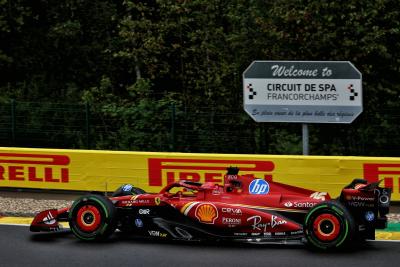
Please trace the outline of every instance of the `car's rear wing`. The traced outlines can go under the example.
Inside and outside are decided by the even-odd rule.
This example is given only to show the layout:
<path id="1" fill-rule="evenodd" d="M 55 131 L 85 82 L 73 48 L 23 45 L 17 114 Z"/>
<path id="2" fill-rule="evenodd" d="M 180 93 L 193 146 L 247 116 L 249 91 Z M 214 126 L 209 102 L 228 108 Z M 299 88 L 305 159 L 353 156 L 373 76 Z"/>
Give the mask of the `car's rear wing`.
<path id="1" fill-rule="evenodd" d="M 387 219 L 386 215 L 389 213 L 391 194 L 391 189 L 389 188 L 380 187 L 379 185 L 381 181 L 370 183 L 363 179 L 354 179 L 350 184 L 343 189 L 340 196 L 340 200 L 350 211 L 360 227 L 359 230 L 366 233 L 368 239 L 374 239 L 375 229 L 383 229 L 387 227 Z"/>

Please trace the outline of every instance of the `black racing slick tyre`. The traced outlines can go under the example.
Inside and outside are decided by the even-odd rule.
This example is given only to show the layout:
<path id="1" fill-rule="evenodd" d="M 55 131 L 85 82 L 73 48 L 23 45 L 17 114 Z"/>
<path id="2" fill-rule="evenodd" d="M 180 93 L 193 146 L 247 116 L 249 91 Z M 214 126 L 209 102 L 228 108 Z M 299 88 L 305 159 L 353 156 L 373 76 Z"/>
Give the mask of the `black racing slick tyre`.
<path id="1" fill-rule="evenodd" d="M 304 233 L 309 245 L 313 248 L 322 249 L 324 250 L 341 248 L 349 244 L 353 237 L 355 232 L 355 225 L 354 218 L 344 206 L 338 202 L 334 201 L 328 201 L 319 204 L 310 209 L 305 218 L 304 227 Z"/>
<path id="2" fill-rule="evenodd" d="M 112 202 L 104 196 L 100 195 L 88 195 L 79 198 L 74 202 L 69 211 L 69 215 L 68 219 L 71 230 L 76 237 L 82 240 L 88 241 L 103 240 L 110 236 L 114 232 L 116 227 L 115 208 Z"/>

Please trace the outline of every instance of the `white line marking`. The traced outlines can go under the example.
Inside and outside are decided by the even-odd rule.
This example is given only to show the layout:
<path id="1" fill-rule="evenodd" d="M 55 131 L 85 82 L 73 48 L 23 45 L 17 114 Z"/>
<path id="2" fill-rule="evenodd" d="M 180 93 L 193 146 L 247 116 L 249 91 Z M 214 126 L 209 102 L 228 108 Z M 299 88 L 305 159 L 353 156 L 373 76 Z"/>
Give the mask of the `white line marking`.
<path id="1" fill-rule="evenodd" d="M 389 240 L 366 240 L 369 242 L 400 242 L 400 240 L 391 240 L 387 239 Z"/>
<path id="2" fill-rule="evenodd" d="M 30 224 L 21 224 L 7 223 L 0 223 L 0 225 L 4 225 L 17 226 L 30 226 Z"/>

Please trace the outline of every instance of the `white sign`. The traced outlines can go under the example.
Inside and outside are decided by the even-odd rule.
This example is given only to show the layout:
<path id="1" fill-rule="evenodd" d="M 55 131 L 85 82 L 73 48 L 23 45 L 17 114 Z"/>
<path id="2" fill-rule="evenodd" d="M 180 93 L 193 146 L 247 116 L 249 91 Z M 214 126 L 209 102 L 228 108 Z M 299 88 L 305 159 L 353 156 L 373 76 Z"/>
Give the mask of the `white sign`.
<path id="1" fill-rule="evenodd" d="M 349 62 L 289 61 L 254 61 L 243 74 L 244 92 L 244 109 L 256 122 L 266 122 L 339 123 L 351 123 L 362 111 L 362 86 L 361 73 Z"/>

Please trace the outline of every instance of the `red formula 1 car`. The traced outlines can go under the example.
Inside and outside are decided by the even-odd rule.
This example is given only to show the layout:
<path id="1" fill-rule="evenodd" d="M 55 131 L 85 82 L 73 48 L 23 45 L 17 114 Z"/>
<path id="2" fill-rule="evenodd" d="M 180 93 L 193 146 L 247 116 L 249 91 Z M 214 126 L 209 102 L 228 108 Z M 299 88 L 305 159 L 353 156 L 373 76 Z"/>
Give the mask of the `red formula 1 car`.
<path id="1" fill-rule="evenodd" d="M 56 231 L 61 229 L 59 221 L 68 221 L 74 235 L 83 240 L 98 240 L 108 238 L 116 229 L 132 235 L 180 240 L 221 240 L 266 243 L 274 242 L 305 241 L 313 247 L 324 249 L 338 248 L 357 240 L 374 239 L 376 228 L 386 228 L 391 194 L 390 189 L 379 187 L 377 182 L 368 184 L 366 180 L 356 179 L 343 189 L 339 198 L 332 200 L 328 194 L 245 176 L 238 175 L 239 168 L 229 167 L 224 186 L 211 183 L 200 183 L 189 181 L 181 181 L 169 184 L 157 194 L 151 194 L 127 184 L 123 185 L 109 198 L 99 194 L 91 194 L 80 197 L 69 208 L 46 210 L 36 215 L 30 227 L 30 231 Z"/>

